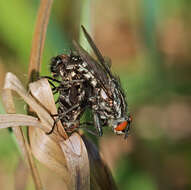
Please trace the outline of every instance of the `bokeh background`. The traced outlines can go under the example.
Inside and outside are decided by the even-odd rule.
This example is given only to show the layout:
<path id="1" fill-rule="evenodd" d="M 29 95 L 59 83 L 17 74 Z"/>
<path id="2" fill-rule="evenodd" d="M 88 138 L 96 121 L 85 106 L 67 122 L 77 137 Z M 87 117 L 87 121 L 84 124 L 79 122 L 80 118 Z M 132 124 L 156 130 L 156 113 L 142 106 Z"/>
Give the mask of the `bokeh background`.
<path id="1" fill-rule="evenodd" d="M 49 75 L 49 68 L 50 58 L 63 52 L 68 53 L 72 45 L 72 39 L 80 40 L 84 47 L 88 48 L 84 37 L 80 35 L 80 25 L 83 24 L 92 35 L 97 45 L 104 54 L 112 59 L 112 71 L 119 75 L 126 93 L 130 112 L 133 117 L 133 122 L 130 137 L 125 141 L 122 137 L 112 134 L 110 129 L 106 129 L 104 136 L 98 139 L 97 143 L 104 158 L 111 169 L 116 182 L 120 190 L 191 190 L 191 71 L 191 4 L 190 0 L 133 0 L 82 0 L 60 0 L 54 2 L 47 34 L 45 48 L 43 56 L 42 75 Z M 28 1 L 0 0 L 0 84 L 2 88 L 5 73 L 9 71 L 15 73 L 26 85 L 27 71 L 30 54 L 31 44 L 39 1 L 35 0 Z M 13 190 L 14 173 L 18 165 L 20 154 L 12 136 L 5 129 L 0 131 L 0 189 Z M 16 98 L 17 109 L 19 113 L 25 113 L 25 107 L 20 97 Z M 44 174 L 47 183 L 54 184 L 54 179 Z M 28 190 L 34 188 L 29 178 Z M 0 112 L 4 114 L 4 110 L 0 102 Z"/>

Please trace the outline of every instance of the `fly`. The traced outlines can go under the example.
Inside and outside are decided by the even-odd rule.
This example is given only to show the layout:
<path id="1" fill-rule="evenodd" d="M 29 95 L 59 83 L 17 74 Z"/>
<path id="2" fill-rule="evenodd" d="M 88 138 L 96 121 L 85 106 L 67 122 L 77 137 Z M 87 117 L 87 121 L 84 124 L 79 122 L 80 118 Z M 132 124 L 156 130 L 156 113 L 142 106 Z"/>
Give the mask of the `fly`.
<path id="1" fill-rule="evenodd" d="M 76 51 L 68 55 L 64 54 L 52 58 L 51 63 L 50 70 L 54 77 L 47 77 L 51 85 L 52 85 L 53 93 L 60 93 L 57 102 L 59 104 L 58 109 L 58 120 L 60 120 L 67 131 L 73 131 L 74 129 L 89 125 L 87 124 L 80 123 L 80 119 L 86 108 L 91 110 L 93 117 L 93 124 L 99 136 L 103 135 L 102 128 L 109 125 L 116 134 L 125 134 L 125 138 L 127 138 L 130 127 L 133 118 L 128 114 L 128 108 L 125 96 L 118 77 L 114 76 L 110 68 L 111 64 L 107 63 L 101 53 L 84 27 L 82 25 L 82 29 L 88 42 L 96 55 L 97 61 L 75 41 L 73 43 Z M 59 86 L 53 85 L 55 81 Z M 54 130 L 52 129 L 50 133 Z"/>

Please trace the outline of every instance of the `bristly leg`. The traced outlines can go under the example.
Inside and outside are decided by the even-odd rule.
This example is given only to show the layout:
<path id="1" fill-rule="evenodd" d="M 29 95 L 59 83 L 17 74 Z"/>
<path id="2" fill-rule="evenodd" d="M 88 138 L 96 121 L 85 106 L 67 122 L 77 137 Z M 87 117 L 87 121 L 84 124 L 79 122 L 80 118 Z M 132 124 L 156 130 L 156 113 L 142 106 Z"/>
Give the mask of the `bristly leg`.
<path id="1" fill-rule="evenodd" d="M 55 127 L 57 124 L 55 124 L 59 121 L 56 119 L 56 120 L 53 118 L 58 116 L 58 114 L 53 114 L 55 115 L 51 115 L 54 121 L 52 128 L 49 132 L 46 132 L 47 135 L 49 135 L 54 131 Z"/>
<path id="2" fill-rule="evenodd" d="M 62 82 L 54 78 L 47 76 L 41 76 L 41 78 L 45 78 L 49 80 L 52 80 L 54 82 L 60 83 Z"/>
<path id="3" fill-rule="evenodd" d="M 124 139 L 128 139 L 127 138 L 129 134 L 130 124 L 129 122 L 125 130 L 125 134 Z"/>
<path id="4" fill-rule="evenodd" d="M 85 123 L 81 123 L 78 128 L 82 128 L 82 129 L 87 131 L 89 133 L 95 136 L 99 137 L 101 135 L 97 133 L 99 132 L 91 130 L 86 127 L 93 126 L 93 123 L 87 122 L 83 122 Z"/>
<path id="5" fill-rule="evenodd" d="M 55 94 L 59 91 L 58 87 L 57 87 L 50 81 L 48 81 L 51 86 L 52 86 L 52 90 L 53 94 Z"/>
<path id="6" fill-rule="evenodd" d="M 55 82 L 60 84 L 62 82 L 58 80 L 48 76 L 44 76 L 40 78 L 45 78 L 48 79 L 49 84 L 52 86 L 52 91 L 53 91 L 53 94 L 56 94 L 59 91 L 59 87 L 55 86 L 53 82 Z M 53 81 L 53 82 L 52 82 Z"/>
<path id="7" fill-rule="evenodd" d="M 50 135 L 54 130 L 57 122 L 65 117 L 67 113 L 71 112 L 72 110 L 79 106 L 79 104 L 77 104 L 75 105 L 69 109 L 65 112 L 60 114 L 56 114 L 52 115 L 53 119 L 54 119 L 54 123 L 52 127 L 51 131 L 50 131 L 45 134 Z M 55 121 L 54 117 L 58 117 Z"/>
<path id="8" fill-rule="evenodd" d="M 54 132 L 55 127 L 57 124 L 56 125 L 57 121 L 55 120 L 54 119 L 54 123 L 51 130 L 48 132 L 45 133 L 48 135 L 52 134 L 53 130 Z"/>
<path id="9" fill-rule="evenodd" d="M 94 113 L 93 115 L 94 121 L 94 125 L 99 136 L 102 136 L 103 134 L 102 127 L 100 123 L 100 120 L 98 114 Z"/>

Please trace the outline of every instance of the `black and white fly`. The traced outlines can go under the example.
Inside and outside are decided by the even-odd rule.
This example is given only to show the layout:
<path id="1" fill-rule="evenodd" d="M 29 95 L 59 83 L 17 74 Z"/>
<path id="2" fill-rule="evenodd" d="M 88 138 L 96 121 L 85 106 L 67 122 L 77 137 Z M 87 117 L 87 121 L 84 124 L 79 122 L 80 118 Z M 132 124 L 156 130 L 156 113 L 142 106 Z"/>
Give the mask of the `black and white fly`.
<path id="1" fill-rule="evenodd" d="M 106 126 L 110 126 L 116 134 L 125 134 L 125 138 L 127 137 L 132 120 L 131 116 L 127 114 L 128 108 L 126 100 L 118 77 L 113 75 L 110 69 L 110 65 L 104 58 L 83 26 L 82 27 L 83 31 L 97 58 L 96 60 L 75 41 L 74 45 L 76 52 L 71 52 L 70 55 L 63 54 L 52 58 L 50 69 L 54 78 L 48 77 L 50 83 L 53 87 L 53 93 L 60 93 L 57 102 L 59 104 L 57 117 L 56 121 L 60 119 L 67 132 L 71 132 L 77 128 L 93 124 L 95 127 L 98 135 L 102 137 L 102 127 Z M 93 116 L 93 123 L 90 122 L 86 123 L 80 123 L 80 118 L 87 107 L 91 109 Z M 59 84 L 58 86 L 54 85 L 53 81 Z M 53 128 L 50 133 L 53 131 L 54 127 Z"/>

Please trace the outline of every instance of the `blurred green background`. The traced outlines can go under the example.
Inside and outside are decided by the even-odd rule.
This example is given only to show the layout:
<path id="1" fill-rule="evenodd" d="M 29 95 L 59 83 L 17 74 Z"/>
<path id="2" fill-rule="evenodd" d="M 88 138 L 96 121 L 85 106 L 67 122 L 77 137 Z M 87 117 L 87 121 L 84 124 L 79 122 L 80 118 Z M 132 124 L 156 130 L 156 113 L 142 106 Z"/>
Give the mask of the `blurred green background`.
<path id="1" fill-rule="evenodd" d="M 48 28 L 43 58 L 42 75 L 48 75 L 50 58 L 56 55 L 70 50 L 72 39 L 80 39 L 81 43 L 87 46 L 84 38 L 78 34 L 82 23 L 92 35 L 97 45 L 105 55 L 112 59 L 112 70 L 119 75 L 127 96 L 130 111 L 133 117 L 133 123 L 131 133 L 126 142 L 122 137 L 112 134 L 109 128 L 98 141 L 100 149 L 104 158 L 112 170 L 115 179 L 120 190 L 191 190 L 191 72 L 191 10 L 191 0 L 185 0 L 101 0 L 85 0 L 81 1 L 75 0 L 59 0 L 54 3 Z M 5 73 L 9 71 L 15 73 L 26 85 L 27 70 L 31 48 L 31 44 L 39 1 L 35 0 L 28 1 L 0 0 L 0 84 L 2 88 Z M 18 164 L 19 153 L 13 139 L 6 130 L 0 130 L 0 183 L 1 189 L 13 189 L 14 172 Z M 19 114 L 25 111 L 21 99 L 17 98 Z M 34 189 L 30 181 L 27 189 Z M 0 112 L 4 113 L 2 105 L 0 103 Z"/>

